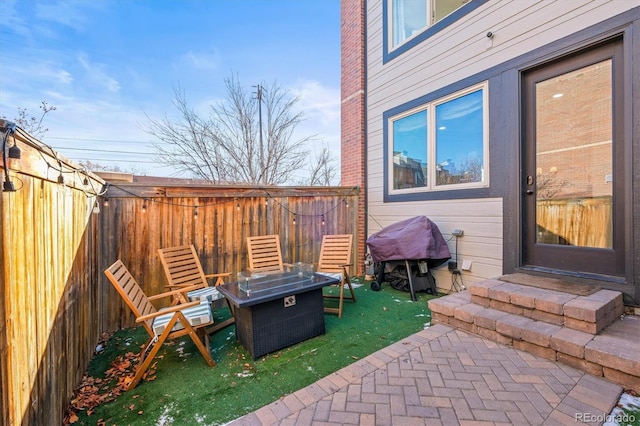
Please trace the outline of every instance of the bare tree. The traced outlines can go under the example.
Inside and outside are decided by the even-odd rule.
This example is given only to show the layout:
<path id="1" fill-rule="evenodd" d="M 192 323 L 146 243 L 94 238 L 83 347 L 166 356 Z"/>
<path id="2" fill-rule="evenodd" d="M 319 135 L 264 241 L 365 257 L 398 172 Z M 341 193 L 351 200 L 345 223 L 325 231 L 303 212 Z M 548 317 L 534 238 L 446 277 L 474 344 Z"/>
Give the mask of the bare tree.
<path id="1" fill-rule="evenodd" d="M 301 180 L 300 185 L 316 186 L 327 186 L 334 185 L 337 174 L 337 165 L 335 160 L 328 149 L 324 148 L 320 154 L 315 156 L 315 162 L 311 164 L 309 178 Z"/>
<path id="2" fill-rule="evenodd" d="M 236 75 L 225 79 L 226 98 L 211 106 L 210 117 L 203 117 L 190 108 L 184 93 L 181 89 L 174 89 L 174 105 L 180 114 L 177 120 L 170 119 L 166 116 L 161 120 L 150 119 L 145 131 L 159 139 L 163 143 L 155 145 L 156 161 L 198 178 L 215 183 L 246 183 L 258 185 L 278 185 L 290 181 L 295 171 L 303 167 L 308 154 L 303 148 L 313 136 L 296 138 L 293 133 L 304 118 L 302 113 L 294 110 L 300 98 L 291 96 L 290 92 L 281 88 L 275 83 L 267 87 L 260 85 L 256 96 L 242 87 Z"/>
<path id="3" fill-rule="evenodd" d="M 482 158 L 473 155 L 468 157 L 459 165 L 451 164 L 450 158 L 436 165 L 437 181 L 438 185 L 478 182 L 482 181 L 484 165 Z"/>
<path id="4" fill-rule="evenodd" d="M 79 161 L 78 164 L 80 167 L 89 171 L 96 172 L 105 171 L 116 172 L 118 173 L 123 172 L 119 166 L 104 166 L 98 163 L 93 162 L 89 160 L 84 161 Z"/>
<path id="5" fill-rule="evenodd" d="M 120 167 L 116 165 L 103 165 L 99 163 L 87 160 L 77 162 L 81 168 L 82 168 L 92 172 L 104 172 L 127 173 L 137 175 L 145 176 L 146 172 L 135 167 L 131 167 L 125 170 Z"/>
<path id="6" fill-rule="evenodd" d="M 41 115 L 39 117 L 33 116 L 28 117 L 27 108 L 18 108 L 18 115 L 14 119 L 16 125 L 26 131 L 37 139 L 41 139 L 49 129 L 44 127 L 43 126 L 43 120 L 48 113 L 57 109 L 54 105 L 49 105 L 46 101 L 42 101 L 39 107 L 42 111 Z M 9 120 L 3 114 L 2 119 Z"/>
<path id="7" fill-rule="evenodd" d="M 552 199 L 565 188 L 569 185 L 569 182 L 563 179 L 559 178 L 556 171 L 551 171 L 548 173 L 537 173 L 536 184 L 536 192 L 538 200 L 550 200 Z"/>

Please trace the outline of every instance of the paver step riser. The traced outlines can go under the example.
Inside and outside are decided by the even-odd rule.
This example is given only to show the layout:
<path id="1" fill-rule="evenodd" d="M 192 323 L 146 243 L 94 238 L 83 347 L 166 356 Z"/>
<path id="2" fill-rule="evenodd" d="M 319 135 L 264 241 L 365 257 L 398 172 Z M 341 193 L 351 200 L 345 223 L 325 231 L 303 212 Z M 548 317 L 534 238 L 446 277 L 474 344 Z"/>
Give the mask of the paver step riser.
<path id="1" fill-rule="evenodd" d="M 536 305 L 536 299 L 531 303 L 521 298 L 518 306 L 506 308 L 507 293 L 500 290 L 492 292 L 497 298 L 490 298 L 491 289 L 501 285 L 499 280 L 488 280 L 477 287 L 469 286 L 469 290 L 429 301 L 433 322 L 445 324 L 536 355 L 546 359 L 561 362 L 594 375 L 604 377 L 640 393 L 640 347 L 636 338 L 625 338 L 631 329 L 640 331 L 640 320 L 623 322 L 624 307 L 622 303 L 622 295 L 606 290 L 600 294 L 595 293 L 590 296 L 567 295 L 563 296 L 552 295 L 541 304 Z M 546 293 L 524 288 L 523 293 L 536 294 L 540 297 Z M 502 290 L 518 291 L 518 286 L 508 283 Z M 549 311 L 557 311 L 552 304 L 562 302 L 560 315 Z M 606 335 L 598 335 L 608 326 Z M 547 310 L 536 309 L 542 306 Z M 509 296 L 508 300 L 517 299 Z"/>
<path id="2" fill-rule="evenodd" d="M 544 334 L 536 333 L 524 328 L 503 327 L 499 326 L 497 330 L 478 326 L 478 321 L 466 322 L 452 316 L 450 317 L 436 312 L 432 312 L 433 323 L 442 323 L 467 332 L 472 333 L 499 343 L 512 346 L 517 349 L 528 352 L 546 359 L 563 363 L 596 376 L 604 377 L 640 393 L 640 359 L 622 359 L 619 355 L 596 349 L 589 349 L 589 343 L 598 336 L 565 328 L 559 327 L 559 331 L 568 330 L 572 333 L 581 333 L 589 338 L 587 345 L 581 347 L 568 340 L 564 339 L 557 333 L 548 337 L 548 344 Z"/>
<path id="3" fill-rule="evenodd" d="M 597 334 L 613 322 L 624 313 L 624 309 L 622 293 L 608 290 L 600 290 L 588 296 L 581 296 L 522 285 L 503 282 L 494 279 L 468 285 L 471 303 L 557 325 L 562 325 L 580 331 Z"/>

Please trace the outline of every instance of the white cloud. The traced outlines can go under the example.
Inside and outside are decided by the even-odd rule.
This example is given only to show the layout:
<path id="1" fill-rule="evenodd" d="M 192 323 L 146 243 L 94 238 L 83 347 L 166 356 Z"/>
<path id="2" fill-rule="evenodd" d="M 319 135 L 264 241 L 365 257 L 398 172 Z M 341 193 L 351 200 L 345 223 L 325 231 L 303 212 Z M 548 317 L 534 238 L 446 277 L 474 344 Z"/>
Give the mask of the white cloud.
<path id="1" fill-rule="evenodd" d="M 170 176 L 174 174 L 173 170 L 165 168 L 152 162 L 154 153 L 152 145 L 154 138 L 143 131 L 141 125 L 147 121 L 143 111 L 132 106 L 114 102 L 75 98 L 58 92 L 48 92 L 44 94 L 58 108 L 46 117 L 44 125 L 50 130 L 42 137 L 42 141 L 52 146 L 64 156 L 73 160 L 88 159 L 93 163 L 118 166 L 122 170 L 134 170 L 138 173 L 159 176 Z M 112 152 L 101 152 L 107 150 Z"/>
<path id="2" fill-rule="evenodd" d="M 73 82 L 73 75 L 68 71 L 61 68 L 53 62 L 45 59 L 40 60 L 36 59 L 29 61 L 29 66 L 26 66 L 22 63 L 8 62 L 2 64 L 3 75 L 14 77 L 10 78 L 3 78 L 3 91 L 9 87 L 22 87 L 26 89 L 28 87 L 32 88 L 41 86 L 50 87 L 58 83 L 63 85 L 67 85 Z"/>
<path id="3" fill-rule="evenodd" d="M 317 156 L 326 148 L 335 161 L 339 172 L 340 168 L 341 151 L 340 132 L 340 89 L 324 86 L 320 82 L 306 80 L 297 82 L 295 86 L 291 88 L 292 93 L 300 98 L 298 106 L 305 116 L 305 120 L 299 126 L 296 133 L 301 136 L 316 135 L 314 140 L 309 143 L 307 148 L 310 152 L 309 165 L 316 160 Z"/>
<path id="4" fill-rule="evenodd" d="M 104 65 L 91 63 L 83 53 L 78 56 L 78 61 L 86 72 L 86 76 L 88 81 L 104 88 L 111 92 L 117 92 L 120 90 L 120 86 L 119 82 L 104 71 Z"/>
<path id="5" fill-rule="evenodd" d="M 29 26 L 16 9 L 17 0 L 4 0 L 2 4 L 2 19 L 0 19 L 0 26 L 6 26 L 7 28 L 11 28 L 12 31 L 18 34 L 25 36 L 30 33 Z"/>
<path id="6" fill-rule="evenodd" d="M 324 125 L 339 123 L 340 115 L 340 89 L 322 86 L 318 81 L 304 81 L 297 84 L 292 90 L 295 95 L 300 97 L 299 105 L 307 117 L 318 120 Z"/>
<path id="7" fill-rule="evenodd" d="M 199 52 L 188 51 L 180 56 L 179 63 L 175 65 L 178 68 L 183 68 L 185 63 L 189 65 L 196 70 L 203 70 L 207 71 L 216 70 L 219 68 L 220 62 L 219 56 L 215 52 L 211 53 Z"/>
<path id="8" fill-rule="evenodd" d="M 101 9 L 100 1 L 72 0 L 63 0 L 61 1 L 54 1 L 38 2 L 35 9 L 36 15 L 39 19 L 70 27 L 78 31 L 84 30 L 88 22 L 86 9 L 94 9 L 91 13 L 96 9 Z"/>
<path id="9" fill-rule="evenodd" d="M 63 84 L 70 84 L 73 82 L 73 78 L 71 74 L 65 70 L 60 69 L 55 72 L 56 77 L 57 81 Z"/>
<path id="10" fill-rule="evenodd" d="M 340 92 L 339 88 L 335 88 L 327 87 L 316 81 L 301 81 L 292 89 L 292 93 L 300 98 L 298 106 L 305 116 L 305 121 L 301 123 L 299 131 L 308 134 L 315 134 L 321 143 L 313 145 L 313 152 L 318 152 L 325 148 L 329 149 L 335 157 L 340 158 Z"/>

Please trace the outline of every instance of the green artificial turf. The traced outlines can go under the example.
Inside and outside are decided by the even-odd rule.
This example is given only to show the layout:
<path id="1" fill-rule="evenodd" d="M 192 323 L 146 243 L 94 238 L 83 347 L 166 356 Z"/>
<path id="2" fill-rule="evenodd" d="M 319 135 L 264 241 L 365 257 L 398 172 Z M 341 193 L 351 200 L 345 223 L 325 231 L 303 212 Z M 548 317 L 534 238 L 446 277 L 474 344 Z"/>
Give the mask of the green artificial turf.
<path id="1" fill-rule="evenodd" d="M 151 381 L 143 381 L 134 389 L 121 394 L 114 401 L 100 405 L 88 417 L 85 410 L 77 413 L 79 420 L 74 424 L 139 425 L 200 425 L 220 425 L 257 409 L 310 384 L 374 352 L 421 330 L 432 321 L 427 302 L 432 296 L 419 292 L 417 302 L 412 302 L 408 293 L 393 289 L 385 283 L 379 292 L 372 291 L 366 282 L 356 288 L 357 303 L 345 302 L 343 317 L 339 320 L 337 315 L 325 314 L 326 333 L 253 361 L 250 353 L 235 340 L 235 326 L 230 326 L 211 336 L 211 353 L 218 366 L 208 367 L 190 339 L 185 337 L 164 345 L 157 358 L 156 378 Z M 117 356 L 128 351 L 137 352 L 148 336 L 142 328 L 117 331 L 104 345 L 104 351 L 91 362 L 88 374 L 100 378 Z M 228 309 L 216 310 L 216 320 L 222 320 L 229 315 Z"/>

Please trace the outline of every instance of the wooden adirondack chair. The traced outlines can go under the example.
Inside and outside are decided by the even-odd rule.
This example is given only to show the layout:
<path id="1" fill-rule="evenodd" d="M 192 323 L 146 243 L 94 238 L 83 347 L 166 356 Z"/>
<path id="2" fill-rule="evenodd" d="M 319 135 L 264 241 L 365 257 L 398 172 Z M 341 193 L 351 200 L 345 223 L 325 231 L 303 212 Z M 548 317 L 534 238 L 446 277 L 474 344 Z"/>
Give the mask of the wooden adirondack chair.
<path id="1" fill-rule="evenodd" d="M 205 331 L 206 327 L 213 325 L 213 319 L 209 304 L 197 302 L 176 305 L 158 310 L 152 305 L 151 301 L 174 296 L 177 292 L 188 291 L 196 288 L 188 287 L 148 297 L 144 293 L 121 260 L 118 260 L 103 272 L 132 311 L 136 318 L 136 322 L 141 323 L 149 335 L 149 339 L 143 347 L 133 380 L 128 384 L 127 389 L 133 389 L 140 381 L 164 342 L 168 339 L 172 339 L 188 335 L 192 340 L 205 359 L 208 365 L 212 367 L 216 365 L 209 351 L 209 337 Z"/>
<path id="2" fill-rule="evenodd" d="M 195 248 L 192 244 L 173 247 L 158 249 L 159 257 L 168 281 L 168 290 L 184 290 L 175 294 L 173 304 L 197 301 L 206 301 L 214 307 L 218 301 L 225 301 L 233 314 L 232 307 L 224 297 L 216 288 L 219 284 L 224 284 L 224 278 L 229 277 L 231 273 L 205 274 Z M 210 334 L 235 322 L 233 316 L 206 331 Z M 216 278 L 214 286 L 209 286 L 208 279 Z M 192 287 L 190 291 L 183 291 L 188 287 Z"/>
<path id="3" fill-rule="evenodd" d="M 339 318 L 342 316 L 344 300 L 356 301 L 356 297 L 349 278 L 349 269 L 351 266 L 352 234 L 340 234 L 338 235 L 327 235 L 323 236 L 320 256 L 317 269 L 317 272 L 334 276 L 340 279 L 338 295 L 322 293 L 325 299 L 338 299 L 338 308 L 325 306 L 324 311 L 327 313 L 337 313 Z M 345 285 L 348 287 L 350 295 L 344 296 Z"/>
<path id="4" fill-rule="evenodd" d="M 283 263 L 281 252 L 280 240 L 279 235 L 267 235 L 265 236 L 256 236 L 247 238 L 247 243 L 249 271 L 256 273 L 283 272 L 285 267 L 292 267 L 293 265 L 287 263 Z"/>

